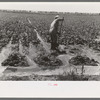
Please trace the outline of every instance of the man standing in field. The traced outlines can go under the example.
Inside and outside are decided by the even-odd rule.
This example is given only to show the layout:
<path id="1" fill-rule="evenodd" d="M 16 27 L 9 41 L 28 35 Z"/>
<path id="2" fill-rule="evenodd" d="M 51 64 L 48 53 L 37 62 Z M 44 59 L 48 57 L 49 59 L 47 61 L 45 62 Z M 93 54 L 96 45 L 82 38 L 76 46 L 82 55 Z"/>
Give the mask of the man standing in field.
<path id="1" fill-rule="evenodd" d="M 60 35 L 61 33 L 60 31 L 61 31 L 62 24 L 60 25 L 60 21 L 61 23 L 64 21 L 64 18 L 60 18 L 59 15 L 55 16 L 54 21 L 51 24 L 49 32 L 51 37 L 51 50 L 57 50 L 58 51 L 58 46 L 60 45 L 58 44 L 58 35 Z M 60 27 L 59 27 L 60 26 Z"/>

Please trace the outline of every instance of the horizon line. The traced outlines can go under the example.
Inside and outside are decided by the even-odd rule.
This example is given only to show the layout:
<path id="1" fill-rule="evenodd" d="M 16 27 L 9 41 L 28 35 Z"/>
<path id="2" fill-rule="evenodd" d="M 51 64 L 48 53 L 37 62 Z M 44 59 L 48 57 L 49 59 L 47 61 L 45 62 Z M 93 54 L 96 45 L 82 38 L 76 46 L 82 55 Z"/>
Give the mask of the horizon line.
<path id="1" fill-rule="evenodd" d="M 96 12 L 97 13 L 91 12 L 81 12 L 75 11 L 77 12 L 70 12 L 72 11 L 68 12 L 58 11 L 46 11 L 38 10 L 36 11 L 32 10 L 28 10 L 22 9 L 24 10 L 20 9 L 22 10 L 16 9 L 0 9 L 0 11 L 25 11 L 29 13 L 31 13 L 28 11 L 35 12 L 45 12 L 52 13 L 50 12 L 59 13 L 64 13 L 62 14 L 66 13 L 64 14 L 69 13 L 76 14 L 74 13 L 85 14 L 100 14 L 98 11 L 98 13 Z"/>

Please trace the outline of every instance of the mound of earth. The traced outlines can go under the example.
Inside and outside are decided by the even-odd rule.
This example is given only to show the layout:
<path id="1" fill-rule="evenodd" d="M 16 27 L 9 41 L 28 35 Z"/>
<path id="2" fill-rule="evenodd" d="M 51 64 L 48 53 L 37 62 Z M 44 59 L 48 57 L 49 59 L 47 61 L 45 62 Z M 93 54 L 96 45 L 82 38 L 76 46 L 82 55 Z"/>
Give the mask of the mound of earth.
<path id="1" fill-rule="evenodd" d="M 6 60 L 2 62 L 2 66 L 14 66 L 15 67 L 20 66 L 24 67 L 29 66 L 29 65 L 25 57 L 26 56 L 23 56 L 19 53 L 13 53 L 11 54 L 10 54 Z"/>
<path id="2" fill-rule="evenodd" d="M 97 62 L 98 64 L 98 62 L 93 59 L 88 58 L 90 57 L 84 56 L 79 55 L 75 57 L 72 57 L 69 61 L 70 64 L 76 65 L 80 65 L 84 64 L 85 65 L 98 66 Z"/>
<path id="3" fill-rule="evenodd" d="M 57 67 L 62 65 L 62 61 L 58 59 L 53 55 L 49 54 L 40 54 L 33 60 L 38 64 L 44 69 L 52 69 L 59 68 Z"/>

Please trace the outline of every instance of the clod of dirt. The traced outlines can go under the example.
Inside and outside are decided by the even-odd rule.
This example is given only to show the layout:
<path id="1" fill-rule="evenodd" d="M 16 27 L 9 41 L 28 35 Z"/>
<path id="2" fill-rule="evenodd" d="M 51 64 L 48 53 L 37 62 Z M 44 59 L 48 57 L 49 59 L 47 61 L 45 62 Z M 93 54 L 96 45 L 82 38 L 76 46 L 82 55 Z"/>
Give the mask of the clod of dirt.
<path id="1" fill-rule="evenodd" d="M 44 69 L 52 69 L 50 70 L 57 68 L 62 65 L 62 61 L 58 59 L 53 55 L 49 54 L 41 54 L 39 55 L 33 60 L 38 64 Z"/>
<path id="2" fill-rule="evenodd" d="M 81 64 L 93 66 L 98 66 L 97 62 L 98 64 L 98 62 L 93 59 L 88 58 L 90 57 L 84 56 L 79 55 L 75 57 L 72 57 L 69 61 L 70 64 L 77 65 L 83 65 Z"/>
<path id="3" fill-rule="evenodd" d="M 58 49 L 59 51 L 59 53 L 66 54 L 66 46 L 64 45 L 59 45 Z"/>
<path id="4" fill-rule="evenodd" d="M 10 54 L 6 60 L 2 62 L 2 66 L 14 66 L 15 67 L 20 66 L 21 67 L 25 67 L 29 66 L 29 65 L 25 57 L 26 56 L 23 56 L 19 53 L 14 53 Z"/>
<path id="5" fill-rule="evenodd" d="M 75 54 L 82 52 L 80 49 L 76 48 L 72 48 L 69 52 Z"/>

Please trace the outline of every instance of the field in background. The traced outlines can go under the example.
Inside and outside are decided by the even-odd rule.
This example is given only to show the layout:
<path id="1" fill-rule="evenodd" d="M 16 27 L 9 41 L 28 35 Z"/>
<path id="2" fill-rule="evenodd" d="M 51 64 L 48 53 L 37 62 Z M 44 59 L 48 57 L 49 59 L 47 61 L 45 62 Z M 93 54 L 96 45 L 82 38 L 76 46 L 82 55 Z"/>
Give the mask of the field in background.
<path id="1" fill-rule="evenodd" d="M 69 44 L 85 44 L 89 45 L 92 42 L 94 42 L 94 38 L 95 40 L 100 33 L 99 31 L 100 29 L 100 15 L 98 14 L 89 14 L 71 13 L 64 13 L 66 14 L 60 13 L 56 13 L 50 12 L 52 13 L 42 12 L 32 12 L 34 13 L 28 12 L 20 12 L 12 11 L 14 12 L 8 11 L 10 12 L 4 11 L 0 11 L 0 41 L 1 45 L 5 45 L 9 40 L 10 37 L 11 39 L 12 34 L 16 34 L 16 36 L 19 35 L 24 32 L 28 32 L 26 33 L 29 34 L 29 30 L 30 29 L 26 28 L 31 26 L 28 26 L 28 23 L 27 18 L 30 18 L 31 21 L 33 26 L 31 27 L 36 27 L 37 29 L 37 30 L 44 39 L 46 41 L 50 41 L 48 32 L 50 25 L 50 24 L 53 20 L 55 15 L 59 14 L 62 18 L 63 16 L 65 20 L 63 24 L 63 27 L 60 39 L 59 38 L 59 43 L 62 44 L 68 45 Z M 27 27 L 22 27 L 23 25 L 27 24 Z M 20 29 L 21 28 L 23 29 Z"/>

